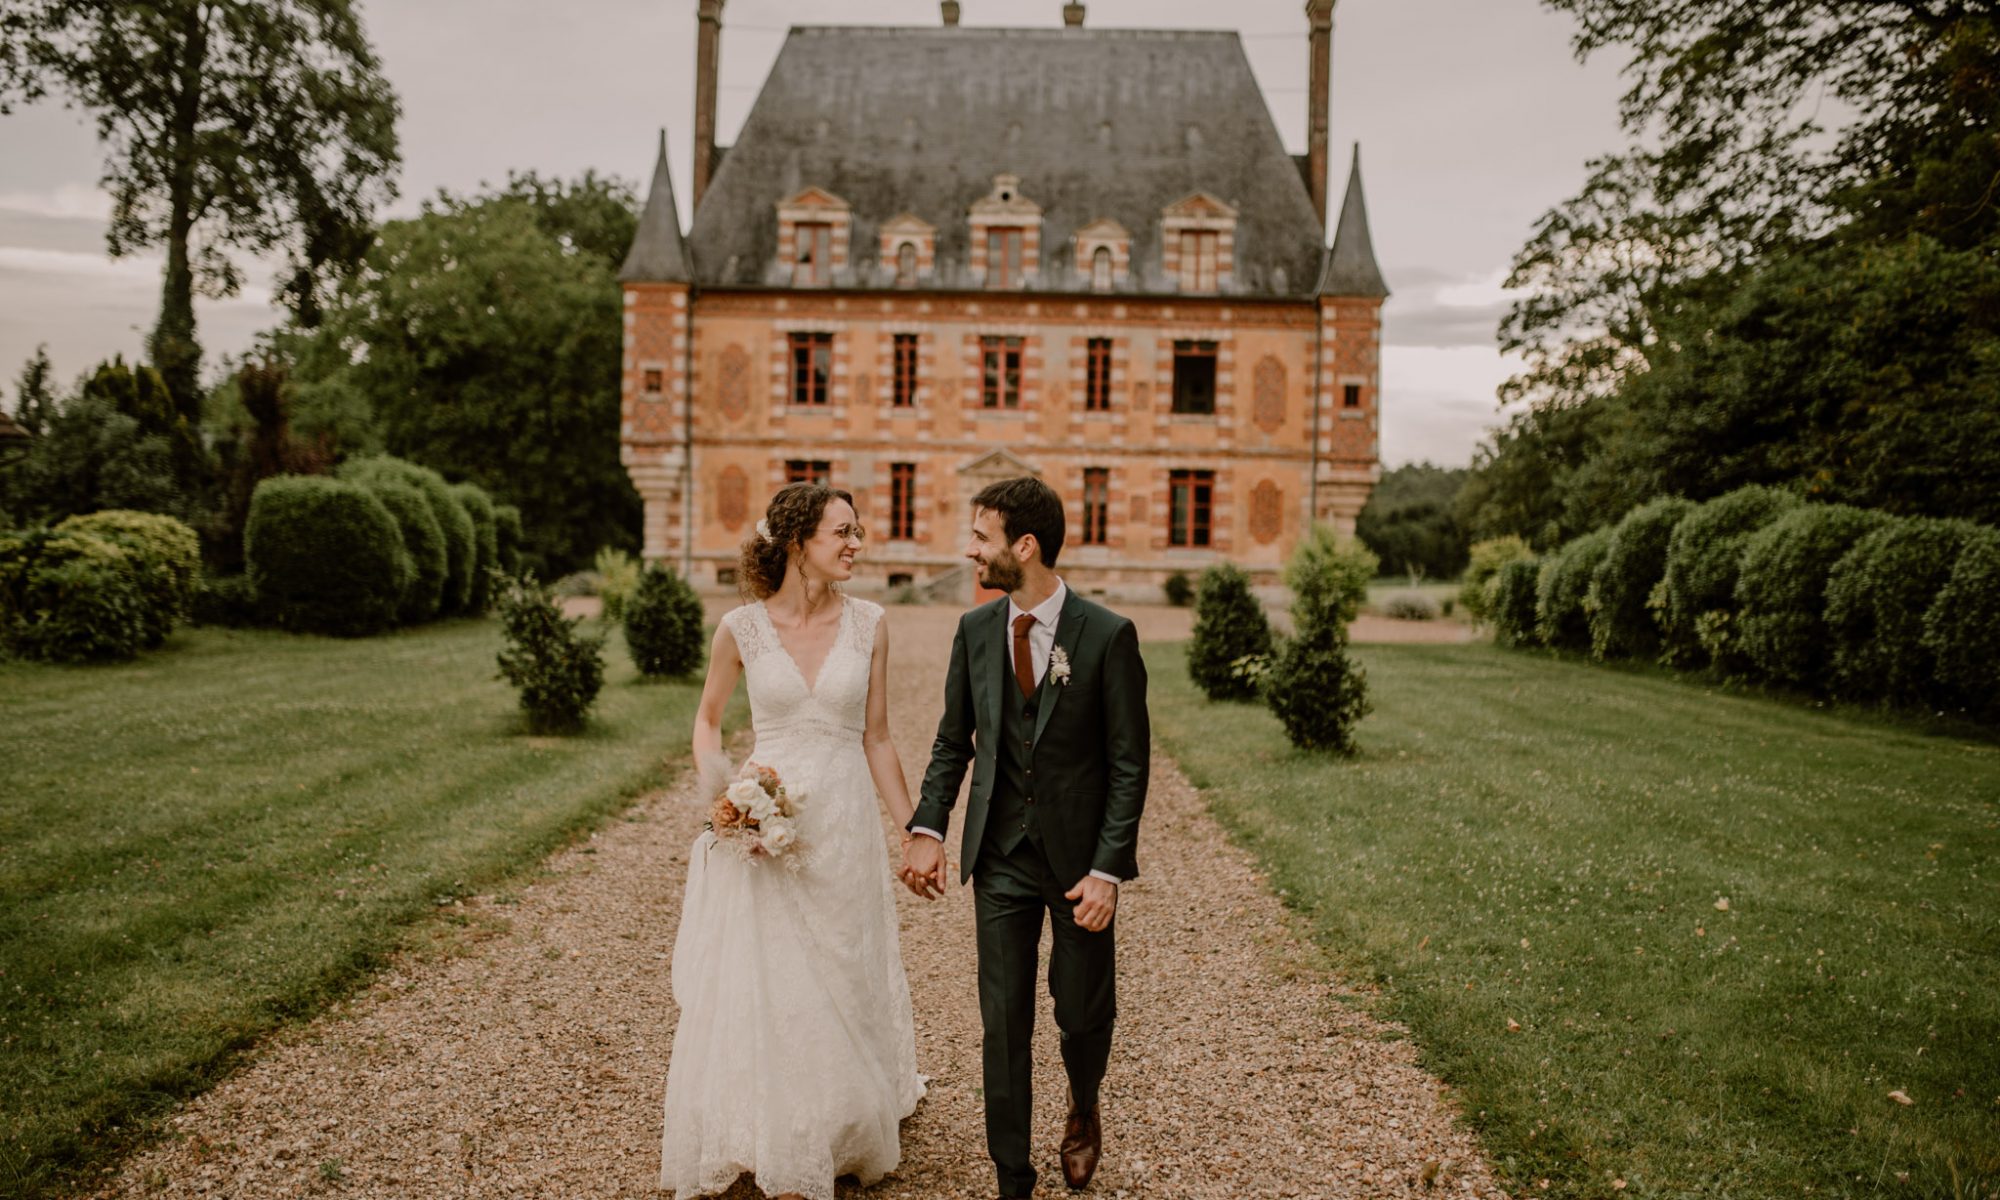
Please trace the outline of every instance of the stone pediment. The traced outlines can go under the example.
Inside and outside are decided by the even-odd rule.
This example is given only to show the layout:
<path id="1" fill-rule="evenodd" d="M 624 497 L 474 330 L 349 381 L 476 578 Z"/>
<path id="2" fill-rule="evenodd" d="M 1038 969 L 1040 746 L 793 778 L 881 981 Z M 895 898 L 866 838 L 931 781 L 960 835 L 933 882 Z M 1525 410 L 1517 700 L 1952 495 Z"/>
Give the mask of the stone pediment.
<path id="1" fill-rule="evenodd" d="M 783 210 L 814 209 L 843 212 L 848 211 L 850 207 L 847 201 L 820 187 L 811 186 L 780 201 L 778 207 Z"/>
<path id="2" fill-rule="evenodd" d="M 1129 231 L 1117 221 L 1109 218 L 1099 218 L 1077 229 L 1074 236 L 1079 242 L 1090 241 L 1129 241 L 1130 237 Z"/>
<path id="3" fill-rule="evenodd" d="M 1039 218 L 1042 212 L 1041 206 L 1021 194 L 1019 177 L 1008 173 L 994 176 L 994 186 L 991 192 L 971 205 L 970 212 L 974 217 L 990 219 L 1003 218 Z"/>
<path id="4" fill-rule="evenodd" d="M 880 227 L 880 232 L 886 237 L 929 237 L 935 233 L 935 226 L 910 213 L 904 212 L 883 223 Z"/>
<path id="5" fill-rule="evenodd" d="M 1186 218 L 1202 220 L 1233 220 L 1238 216 L 1237 210 L 1219 199 L 1205 192 L 1195 192 L 1177 201 L 1163 209 L 1163 216 L 1170 218 Z"/>
<path id="6" fill-rule="evenodd" d="M 958 472 L 961 476 L 995 480 L 1028 476 L 1041 476 L 1041 471 L 1005 448 L 997 448 L 958 468 Z"/>

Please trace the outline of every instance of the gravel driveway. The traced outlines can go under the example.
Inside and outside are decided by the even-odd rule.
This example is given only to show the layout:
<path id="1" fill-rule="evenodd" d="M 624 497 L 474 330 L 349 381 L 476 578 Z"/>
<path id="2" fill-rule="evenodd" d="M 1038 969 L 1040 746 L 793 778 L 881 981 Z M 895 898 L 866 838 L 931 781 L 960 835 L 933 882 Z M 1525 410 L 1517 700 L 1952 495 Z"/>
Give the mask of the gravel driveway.
<path id="1" fill-rule="evenodd" d="M 510 891 L 464 901 L 436 926 L 447 951 L 404 955 L 369 988 L 319 1019 L 273 1039 L 243 1069 L 172 1118 L 169 1138 L 125 1163 L 95 1196 L 657 1198 L 659 1116 L 674 1019 L 667 975 L 689 844 L 704 819 L 677 779 Z M 1283 909 L 1168 759 L 1158 757 L 1140 842 L 1144 877 L 1126 887 L 1120 911 L 1120 1020 L 1104 1094 L 1105 1160 L 1090 1193 L 1102 1197 L 1222 1198 L 1501 1195 L 1470 1135 L 1454 1119 L 1449 1090 L 1417 1068 L 1401 1031 L 1356 1011 L 1351 991 L 1290 931 Z M 901 1170 L 860 1196 L 905 1199 L 993 1196 L 982 1136 L 971 896 L 959 888 L 934 905 L 901 895 L 902 944 L 916 1006 L 919 1067 L 933 1079 L 929 1097 L 905 1126 Z M 911 786 L 922 774 L 955 611 L 889 608 L 894 653 L 892 719 Z M 1066 1195 L 1055 1158 L 1063 1093 L 1053 1023 L 1044 997 L 1036 1050 L 1039 1195 Z M 731 1198 L 758 1195 L 740 1182 Z"/>

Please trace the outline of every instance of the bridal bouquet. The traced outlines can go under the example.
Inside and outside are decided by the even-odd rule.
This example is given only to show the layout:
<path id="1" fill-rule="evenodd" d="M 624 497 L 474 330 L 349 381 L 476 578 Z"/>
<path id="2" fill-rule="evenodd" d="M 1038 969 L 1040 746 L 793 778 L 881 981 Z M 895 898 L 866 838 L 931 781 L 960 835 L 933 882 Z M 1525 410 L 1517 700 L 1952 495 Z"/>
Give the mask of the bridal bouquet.
<path id="1" fill-rule="evenodd" d="M 775 769 L 749 761 L 714 801 L 709 826 L 717 841 L 732 848 L 745 857 L 760 855 L 783 858 L 798 849 L 795 821 L 802 794 L 787 788 Z"/>

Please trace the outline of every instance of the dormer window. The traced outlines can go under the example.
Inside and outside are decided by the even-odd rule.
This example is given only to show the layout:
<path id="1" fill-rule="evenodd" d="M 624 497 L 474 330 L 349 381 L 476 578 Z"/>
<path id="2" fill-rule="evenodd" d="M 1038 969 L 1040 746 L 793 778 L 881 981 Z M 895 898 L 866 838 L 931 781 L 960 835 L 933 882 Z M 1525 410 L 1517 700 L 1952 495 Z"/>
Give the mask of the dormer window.
<path id="1" fill-rule="evenodd" d="M 830 285 L 847 269 L 849 255 L 850 211 L 846 201 L 820 188 L 810 187 L 778 203 L 779 245 L 779 265 L 793 286 L 822 287 Z"/>
<path id="2" fill-rule="evenodd" d="M 1111 291 L 1113 266 L 1111 249 L 1100 245 L 1093 253 L 1091 259 L 1091 289 L 1097 292 Z"/>
<path id="3" fill-rule="evenodd" d="M 881 273 L 877 278 L 886 283 L 893 277 L 893 285 L 900 288 L 916 287 L 933 271 L 935 240 L 935 227 L 906 211 L 883 223 L 879 231 L 878 261 Z"/>
<path id="4" fill-rule="evenodd" d="M 832 252 L 832 225 L 824 222 L 799 223 L 795 228 L 796 248 L 794 283 L 800 285 L 822 285 L 830 281 Z"/>
<path id="5" fill-rule="evenodd" d="M 1004 174 L 995 176 L 993 190 L 970 207 L 971 271 L 989 288 L 1018 288 L 1033 282 L 1040 272 L 1041 207 L 1022 194 L 1018 177 Z"/>
<path id="6" fill-rule="evenodd" d="M 1208 294 L 1222 290 L 1233 271 L 1233 242 L 1238 211 L 1210 194 L 1196 192 L 1167 207 L 1162 213 L 1163 267 L 1183 293 Z"/>
<path id="7" fill-rule="evenodd" d="M 916 281 L 918 256 L 915 243 L 905 241 L 898 248 L 896 258 L 896 282 L 899 287 L 909 287 L 914 285 Z"/>
<path id="8" fill-rule="evenodd" d="M 1130 234 L 1121 224 L 1107 218 L 1100 218 L 1076 230 L 1074 261 L 1078 270 L 1087 273 L 1087 286 L 1093 292 L 1112 292 L 1124 283 L 1129 272 L 1130 250 Z M 1079 278 L 1074 286 L 1085 286 L 1086 279 Z"/>

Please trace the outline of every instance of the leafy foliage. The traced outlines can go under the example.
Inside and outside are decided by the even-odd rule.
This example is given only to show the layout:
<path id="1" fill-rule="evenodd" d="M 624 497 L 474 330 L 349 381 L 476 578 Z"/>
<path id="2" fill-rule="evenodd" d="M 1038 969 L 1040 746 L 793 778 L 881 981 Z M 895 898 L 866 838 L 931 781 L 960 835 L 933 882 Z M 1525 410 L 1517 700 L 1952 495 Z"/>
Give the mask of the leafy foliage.
<path id="1" fill-rule="evenodd" d="M 1193 680 L 1211 700 L 1249 700 L 1257 695 L 1255 684 L 1236 670 L 1236 664 L 1247 656 L 1270 656 L 1273 644 L 1270 626 L 1261 602 L 1254 596 L 1249 575 L 1231 563 L 1218 563 L 1203 572 L 1196 591 L 1196 608 L 1188 654 L 1188 667 Z"/>
<path id="2" fill-rule="evenodd" d="M 1302 609 L 1326 613 L 1345 630 L 1366 602 L 1368 582 L 1375 577 L 1380 565 L 1373 553 L 1359 543 L 1341 539 L 1330 526 L 1315 524 L 1296 546 L 1284 573 L 1284 581 L 1294 594 L 1293 610 L 1295 617 Z"/>
<path id="3" fill-rule="evenodd" d="M 581 729 L 604 681 L 603 639 L 577 633 L 581 618 L 565 618 L 551 592 L 530 576 L 495 581 L 496 602 L 505 644 L 497 659 L 502 676 L 520 692 L 520 705 L 533 733 L 572 733 Z"/>
<path id="4" fill-rule="evenodd" d="M 1753 485 L 1711 500 L 1686 515 L 1675 527 L 1669 540 L 1666 567 L 1661 583 L 1661 630 L 1665 655 L 1670 661 L 1695 666 L 1713 655 L 1703 643 L 1698 623 L 1708 613 L 1734 614 L 1736 580 L 1744 542 L 1757 531 L 1799 504 L 1795 496 Z M 1714 632 L 1719 624 L 1711 617 L 1708 628 Z"/>
<path id="5" fill-rule="evenodd" d="M 1374 554 L 1357 544 L 1342 544 L 1329 526 L 1315 526 L 1295 549 L 1284 574 L 1292 593 L 1293 636 L 1285 639 L 1261 676 L 1266 704 L 1278 718 L 1293 746 L 1308 750 L 1328 750 L 1347 755 L 1355 753 L 1354 729 L 1370 710 L 1365 673 L 1349 659 L 1347 625 L 1358 612 L 1377 566 Z"/>
<path id="6" fill-rule="evenodd" d="M 1528 645 L 1539 640 L 1537 629 L 1537 602 L 1542 565 L 1538 559 L 1512 559 L 1502 565 L 1494 580 L 1490 617 L 1494 627 L 1497 641 L 1504 645 Z"/>
<path id="7" fill-rule="evenodd" d="M 367 486 L 379 481 L 400 482 L 421 492 L 439 525 L 445 551 L 446 567 L 438 612 L 447 615 L 466 611 L 470 600 L 478 549 L 474 521 L 459 494 L 435 470 L 389 456 L 369 456 L 347 460 L 338 470 L 339 478 Z"/>
<path id="8" fill-rule="evenodd" d="M 1743 544 L 1735 589 L 1738 612 L 1737 630 L 1741 649 L 1754 668 L 1769 679 L 1817 691 L 1827 687 L 1832 650 L 1825 614 L 1827 581 L 1834 566 L 1867 534 L 1891 520 L 1886 514 L 1846 506 L 1809 504 L 1790 510 L 1749 537 Z"/>
<path id="9" fill-rule="evenodd" d="M 1469 541 L 1454 515 L 1454 503 L 1468 473 L 1464 468 L 1441 468 L 1426 462 L 1393 468 L 1382 475 L 1357 519 L 1356 537 L 1378 557 L 1389 572 L 1441 579 L 1453 578 L 1466 568 Z"/>
<path id="10" fill-rule="evenodd" d="M 2000 535 L 1989 529 L 1967 539 L 1948 578 L 1925 614 L 1921 646 L 1936 661 L 1936 680 L 1941 696 L 1987 717 L 2000 717 Z"/>
<path id="11" fill-rule="evenodd" d="M 21 381 L 20 404 L 34 409 L 35 440 L 26 459 L 0 473 L 0 515 L 21 526 L 109 509 L 130 509 L 193 518 L 199 499 L 188 491 L 188 457 L 200 455 L 199 445 L 190 441 L 157 372 L 145 367 L 129 368 L 119 359 L 100 365 L 74 394 L 63 396 L 48 388 L 45 359 L 31 359 Z"/>
<path id="12" fill-rule="evenodd" d="M 692 586 L 678 574 L 657 561 L 645 570 L 623 613 L 624 638 L 633 661 L 642 674 L 655 677 L 679 677 L 693 674 L 704 662 L 705 613 L 700 599 Z"/>
<path id="13" fill-rule="evenodd" d="M 415 569 L 391 511 L 367 488 L 327 477 L 281 476 L 263 481 L 254 494 L 244 538 L 248 572 L 260 606 L 284 629 L 342 636 L 367 636 L 394 625 Z"/>
<path id="14" fill-rule="evenodd" d="M 622 620 L 626 603 L 640 585 L 643 569 L 638 558 L 620 549 L 608 547 L 599 550 L 594 559 L 594 593 L 602 601 L 602 615 L 605 620 L 614 622 Z"/>
<path id="15" fill-rule="evenodd" d="M 189 620 L 201 570 L 200 541 L 192 527 L 166 515 L 123 510 L 107 510 L 65 520 L 56 528 L 96 536 L 125 550 L 137 585 L 143 598 L 143 648 L 155 648 L 162 644 L 175 625 Z"/>
<path id="16" fill-rule="evenodd" d="M 452 486 L 451 492 L 471 518 L 474 532 L 474 550 L 470 593 L 466 601 L 466 611 L 477 614 L 485 611 L 489 603 L 492 574 L 499 565 L 498 535 L 492 500 L 485 490 L 472 483 L 460 483 Z"/>
<path id="17" fill-rule="evenodd" d="M 1966 522 L 1922 518 L 1893 520 L 1863 537 L 1832 569 L 1826 587 L 1826 618 L 1833 642 L 1834 681 L 1838 692 L 1852 698 L 1923 702 L 1938 699 L 1936 659 L 1924 636 L 1926 614 L 1951 578 L 1962 549 L 1985 530 Z"/>
<path id="18" fill-rule="evenodd" d="M 1521 537 L 1511 535 L 1475 543 L 1470 547 L 1467 567 L 1456 599 L 1476 622 L 1491 620 L 1495 583 L 1501 568 L 1508 562 L 1534 558 L 1533 551 Z"/>
<path id="19" fill-rule="evenodd" d="M 1174 571 L 1163 582 L 1163 593 L 1167 603 L 1174 607 L 1186 607 L 1195 597 L 1195 584 L 1184 571 Z"/>
<path id="20" fill-rule="evenodd" d="M 360 483 L 386 506 L 397 524 L 414 569 L 399 605 L 398 621 L 405 624 L 419 623 L 436 617 L 441 606 L 449 565 L 445 535 L 428 500 L 416 487 L 381 473 Z"/>
<path id="21" fill-rule="evenodd" d="M 1542 559 L 1537 584 L 1535 629 L 1537 638 L 1547 646 L 1583 650 L 1591 646 L 1591 612 L 1588 604 L 1593 576 L 1610 551 L 1611 530 L 1607 528 L 1582 535 Z"/>
<path id="22" fill-rule="evenodd" d="M 514 575 L 520 572 L 521 567 L 523 532 L 522 514 L 518 506 L 510 504 L 494 504 L 494 520 L 499 569 L 506 575 Z"/>
<path id="23" fill-rule="evenodd" d="M 107 539 L 82 530 L 37 528 L 24 534 L 0 534 L 0 641 L 9 652 L 28 659 L 68 663 L 130 659 L 138 653 L 159 621 L 143 584 L 135 555 Z"/>
<path id="24" fill-rule="evenodd" d="M 1587 598 L 1592 654 L 1599 658 L 1622 656 L 1651 657 L 1658 652 L 1660 642 L 1656 613 L 1648 601 L 1664 575 L 1670 538 L 1675 527 L 1695 507 L 1690 502 L 1668 496 L 1633 509 L 1612 529 L 1605 555 L 1592 577 Z"/>

